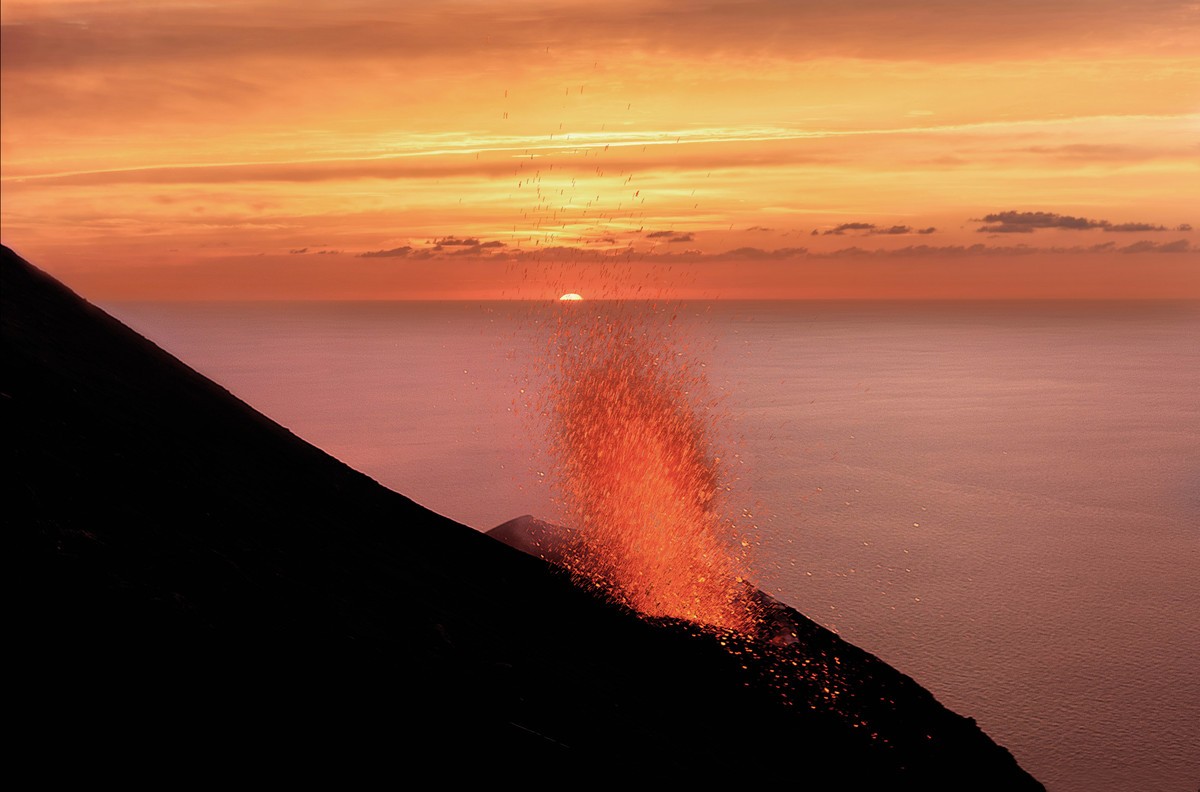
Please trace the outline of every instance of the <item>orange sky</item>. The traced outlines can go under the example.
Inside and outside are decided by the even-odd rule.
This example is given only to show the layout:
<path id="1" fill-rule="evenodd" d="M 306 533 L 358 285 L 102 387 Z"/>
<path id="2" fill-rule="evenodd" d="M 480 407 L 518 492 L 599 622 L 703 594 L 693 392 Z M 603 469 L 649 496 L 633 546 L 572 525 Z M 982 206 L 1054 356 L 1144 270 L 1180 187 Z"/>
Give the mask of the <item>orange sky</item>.
<path id="1" fill-rule="evenodd" d="M 305 298 L 544 297 L 563 291 L 620 296 L 666 292 L 682 296 L 835 298 L 1200 297 L 1200 136 L 1200 6 L 1193 2 L 1037 0 L 974 4 L 945 0 L 634 2 L 257 2 L 1 1 L 2 19 L 2 241 L 91 298 Z"/>

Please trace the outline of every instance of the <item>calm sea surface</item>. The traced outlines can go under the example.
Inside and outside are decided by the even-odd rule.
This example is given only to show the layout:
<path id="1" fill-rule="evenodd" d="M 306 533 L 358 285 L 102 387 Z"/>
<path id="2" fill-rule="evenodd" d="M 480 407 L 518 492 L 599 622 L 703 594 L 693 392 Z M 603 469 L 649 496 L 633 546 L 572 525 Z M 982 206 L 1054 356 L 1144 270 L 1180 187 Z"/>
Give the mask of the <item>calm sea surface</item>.
<path id="1" fill-rule="evenodd" d="M 734 499 L 758 537 L 756 572 L 759 585 L 918 680 L 955 711 L 972 717 L 1053 792 L 1196 791 L 1200 786 L 1200 304 L 1069 304 L 761 303 L 688 304 L 680 312 L 680 348 L 704 361 L 718 408 L 722 447 L 741 461 Z M 550 494 L 540 482 L 536 422 L 526 409 L 542 321 L 564 307 L 497 303 L 238 303 L 105 305 L 134 328 L 291 430 L 380 482 L 481 531 L 522 513 L 554 516 Z"/>

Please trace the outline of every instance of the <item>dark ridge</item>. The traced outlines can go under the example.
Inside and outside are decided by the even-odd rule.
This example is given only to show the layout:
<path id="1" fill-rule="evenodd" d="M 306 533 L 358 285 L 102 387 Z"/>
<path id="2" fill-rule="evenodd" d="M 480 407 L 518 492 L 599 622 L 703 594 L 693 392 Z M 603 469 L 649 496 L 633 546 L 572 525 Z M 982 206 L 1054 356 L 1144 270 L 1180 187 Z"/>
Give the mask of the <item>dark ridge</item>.
<path id="1" fill-rule="evenodd" d="M 436 771 L 435 780 L 485 776 L 590 786 L 602 780 L 782 780 L 807 788 L 1040 789 L 1005 751 L 906 677 L 812 625 L 790 646 L 757 645 L 737 656 L 688 625 L 646 622 L 575 587 L 556 567 L 419 507 L 294 436 L 3 248 L 0 276 L 5 529 L 16 545 L 12 628 L 6 637 L 14 752 L 48 776 L 86 772 L 90 778 L 180 778 L 238 769 L 240 780 L 334 770 L 343 781 L 383 769 L 389 779 Z M 811 683 L 780 675 L 783 659 L 837 655 L 857 721 L 811 697 Z M 169 776 L 150 774 L 161 763 L 173 768 Z"/>

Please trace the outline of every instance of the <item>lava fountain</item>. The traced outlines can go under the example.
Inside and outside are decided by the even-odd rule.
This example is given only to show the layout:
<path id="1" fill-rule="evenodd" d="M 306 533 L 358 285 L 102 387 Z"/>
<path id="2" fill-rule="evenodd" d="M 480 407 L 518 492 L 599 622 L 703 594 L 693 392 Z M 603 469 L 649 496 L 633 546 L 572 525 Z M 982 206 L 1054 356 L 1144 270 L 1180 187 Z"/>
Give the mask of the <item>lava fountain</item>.
<path id="1" fill-rule="evenodd" d="M 552 343 L 546 412 L 550 422 L 550 453 L 556 464 L 551 478 L 573 538 L 566 564 L 572 574 L 647 616 L 673 617 L 753 636 L 759 621 L 758 605 L 746 580 L 746 547 L 733 521 L 721 515 L 726 486 L 719 457 L 713 449 L 713 402 L 704 403 L 707 386 L 698 366 L 671 343 L 671 324 L 653 313 L 639 317 L 633 309 L 610 305 L 600 314 L 563 311 Z"/>

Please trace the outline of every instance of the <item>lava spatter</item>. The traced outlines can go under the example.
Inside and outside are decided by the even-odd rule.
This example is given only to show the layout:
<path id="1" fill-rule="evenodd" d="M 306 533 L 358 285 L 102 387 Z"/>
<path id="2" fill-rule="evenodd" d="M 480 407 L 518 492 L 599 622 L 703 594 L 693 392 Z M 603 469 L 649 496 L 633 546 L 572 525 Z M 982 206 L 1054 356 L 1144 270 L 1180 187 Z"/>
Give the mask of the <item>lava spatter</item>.
<path id="1" fill-rule="evenodd" d="M 696 364 L 672 341 L 672 323 L 650 308 L 643 310 L 613 304 L 586 315 L 564 312 L 551 345 L 546 414 L 550 420 L 550 453 L 556 464 L 552 478 L 568 525 L 576 538 L 565 564 L 572 573 L 646 616 L 673 617 L 748 635 L 756 633 L 760 609 L 746 580 L 745 546 L 733 522 L 722 514 L 724 484 L 719 457 L 713 448 L 713 404 L 705 402 L 707 388 Z"/>

